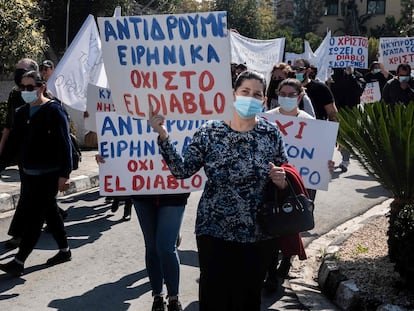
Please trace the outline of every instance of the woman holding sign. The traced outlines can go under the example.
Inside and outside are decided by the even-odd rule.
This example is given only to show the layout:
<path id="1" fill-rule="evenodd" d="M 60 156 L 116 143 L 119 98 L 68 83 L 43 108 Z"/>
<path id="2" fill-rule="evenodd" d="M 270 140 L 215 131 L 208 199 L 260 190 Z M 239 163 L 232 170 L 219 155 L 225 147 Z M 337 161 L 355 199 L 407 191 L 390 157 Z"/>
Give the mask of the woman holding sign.
<path id="1" fill-rule="evenodd" d="M 160 150 L 173 175 L 180 179 L 189 178 L 203 167 L 208 178 L 198 206 L 195 230 L 199 257 L 200 275 L 199 303 L 201 311 L 240 310 L 259 311 L 261 303 L 261 290 L 267 267 L 276 249 L 276 240 L 263 232 L 257 224 L 256 217 L 258 208 L 262 205 L 266 183 L 269 176 L 278 188 L 286 188 L 285 171 L 280 165 L 287 162 L 283 141 L 277 126 L 257 117 L 262 110 L 265 99 L 264 95 L 266 86 L 263 76 L 252 71 L 245 71 L 238 76 L 234 88 L 234 116 L 232 121 L 209 121 L 198 129 L 183 156 L 178 153 L 169 137 L 164 121 L 164 117 L 159 115 L 150 115 L 151 126 L 158 132 Z"/>

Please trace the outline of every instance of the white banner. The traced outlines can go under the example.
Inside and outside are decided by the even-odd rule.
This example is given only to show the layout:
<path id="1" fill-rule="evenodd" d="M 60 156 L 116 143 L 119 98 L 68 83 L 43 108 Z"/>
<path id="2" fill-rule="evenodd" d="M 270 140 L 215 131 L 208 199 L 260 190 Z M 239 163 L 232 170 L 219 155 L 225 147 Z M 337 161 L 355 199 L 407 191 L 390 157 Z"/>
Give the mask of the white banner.
<path id="1" fill-rule="evenodd" d="M 153 105 L 154 113 L 165 115 L 169 120 L 222 119 L 232 119 L 233 107 L 230 62 L 230 45 L 227 27 L 227 12 L 208 12 L 203 13 L 117 17 L 102 17 L 98 18 L 105 64 L 114 104 L 118 113 L 144 119 L 148 118 L 149 105 Z"/>
<path id="2" fill-rule="evenodd" d="M 62 58 L 56 67 L 52 75 L 47 82 L 47 86 L 53 95 L 71 108 L 82 111 L 86 110 L 87 87 L 89 82 L 102 87 L 107 87 L 107 82 L 101 49 L 101 43 L 97 27 L 93 16 L 89 15 Z"/>
<path id="3" fill-rule="evenodd" d="M 105 159 L 105 163 L 99 164 L 100 194 L 104 196 L 122 196 L 131 195 L 183 193 L 202 190 L 207 179 L 203 169 L 187 179 L 181 180 L 175 179 L 159 152 L 157 141 L 158 134 L 153 131 L 147 120 L 140 119 L 129 116 L 120 116 L 113 112 L 100 112 L 96 114 L 99 152 Z M 184 153 L 194 133 L 205 121 L 199 120 L 166 120 L 167 129 L 176 140 L 173 142 L 180 154 Z"/>
<path id="4" fill-rule="evenodd" d="M 268 40 L 259 40 L 246 37 L 232 31 L 230 31 L 231 49 L 231 62 L 239 64 L 244 62 L 248 68 L 248 69 L 256 71 L 262 74 L 266 77 L 266 81 L 270 82 L 270 74 L 273 67 L 276 64 L 283 61 L 283 57 L 285 42 L 285 38 L 280 38 Z"/>

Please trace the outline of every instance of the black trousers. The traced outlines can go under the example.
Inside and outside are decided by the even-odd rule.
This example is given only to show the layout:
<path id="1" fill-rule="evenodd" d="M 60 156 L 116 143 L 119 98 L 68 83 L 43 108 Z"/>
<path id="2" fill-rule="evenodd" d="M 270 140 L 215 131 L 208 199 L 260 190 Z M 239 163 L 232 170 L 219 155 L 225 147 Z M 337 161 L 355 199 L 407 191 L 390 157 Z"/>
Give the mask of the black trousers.
<path id="1" fill-rule="evenodd" d="M 19 199 L 16 206 L 15 211 L 10 224 L 8 232 L 8 235 L 17 238 L 22 238 L 23 232 L 27 226 L 27 217 L 25 217 L 25 213 L 26 208 L 24 202 L 24 188 L 25 184 L 24 179 L 26 175 L 24 173 L 19 166 L 20 184 L 20 194 Z M 59 210 L 62 215 L 63 210 L 58 207 L 55 199 L 54 203 Z M 47 225 L 49 225 L 46 220 Z"/>
<path id="2" fill-rule="evenodd" d="M 205 235 L 201 235 L 196 237 L 198 250 L 200 270 L 199 299 L 200 311 L 260 311 L 261 303 L 261 292 L 267 268 L 277 248 L 277 244 L 275 239 L 263 241 L 259 241 L 255 243 L 243 243 L 231 242 Z"/>
<path id="3" fill-rule="evenodd" d="M 25 175 L 22 181 L 22 190 L 21 194 L 24 207 L 24 222 L 26 227 L 23 231 L 22 240 L 16 258 L 23 262 L 25 261 L 34 248 L 40 236 L 43 224 L 46 220 L 54 239 L 56 240 L 59 249 L 68 247 L 67 239 L 63 221 L 58 209 L 56 202 L 56 197 L 58 190 L 58 179 L 59 177 L 57 172 L 53 172 L 48 174 L 38 175 Z"/>

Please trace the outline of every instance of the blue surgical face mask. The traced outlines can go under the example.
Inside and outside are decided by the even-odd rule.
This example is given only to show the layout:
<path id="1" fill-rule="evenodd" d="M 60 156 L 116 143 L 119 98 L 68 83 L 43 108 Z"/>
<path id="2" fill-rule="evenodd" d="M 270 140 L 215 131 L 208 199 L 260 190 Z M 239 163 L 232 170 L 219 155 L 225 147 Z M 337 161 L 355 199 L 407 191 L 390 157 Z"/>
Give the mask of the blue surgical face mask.
<path id="1" fill-rule="evenodd" d="M 400 83 L 405 82 L 409 82 L 410 80 L 410 76 L 399 76 L 399 78 L 398 78 Z"/>
<path id="2" fill-rule="evenodd" d="M 302 73 L 296 73 L 295 75 L 296 79 L 300 81 L 301 82 L 303 82 L 304 78 L 304 74 Z"/>
<path id="3" fill-rule="evenodd" d="M 280 97 L 279 95 L 278 100 L 278 102 L 281 108 L 286 111 L 289 112 L 293 110 L 297 107 L 297 104 L 298 98 L 292 97 L 294 98 L 286 97 Z"/>
<path id="4" fill-rule="evenodd" d="M 27 103 L 31 103 L 36 101 L 38 98 L 37 94 L 37 90 L 32 90 L 34 91 L 21 91 L 21 96 L 23 100 Z"/>
<path id="5" fill-rule="evenodd" d="M 253 117 L 257 114 L 261 112 L 262 112 L 262 104 L 263 104 L 261 100 L 251 97 L 240 96 L 236 96 L 236 100 L 233 104 L 239 116 L 244 119 L 248 119 Z"/>
<path id="6" fill-rule="evenodd" d="M 373 73 L 376 74 L 381 72 L 381 69 L 377 68 L 378 69 L 373 69 Z"/>

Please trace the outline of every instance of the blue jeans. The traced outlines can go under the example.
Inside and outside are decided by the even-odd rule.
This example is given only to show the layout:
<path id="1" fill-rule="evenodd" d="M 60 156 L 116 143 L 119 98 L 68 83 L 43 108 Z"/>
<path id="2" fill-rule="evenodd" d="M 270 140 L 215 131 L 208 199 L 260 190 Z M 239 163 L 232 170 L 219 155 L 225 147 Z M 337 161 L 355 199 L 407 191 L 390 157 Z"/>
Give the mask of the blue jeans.
<path id="1" fill-rule="evenodd" d="M 180 262 L 176 246 L 176 242 L 180 229 L 183 217 L 185 205 L 175 206 L 157 206 L 134 196 L 133 201 L 142 231 L 145 243 L 145 255 L 146 267 L 152 289 L 152 295 L 158 295 L 163 293 L 163 283 L 165 282 L 169 296 L 177 296 L 179 289 L 180 267 Z"/>

